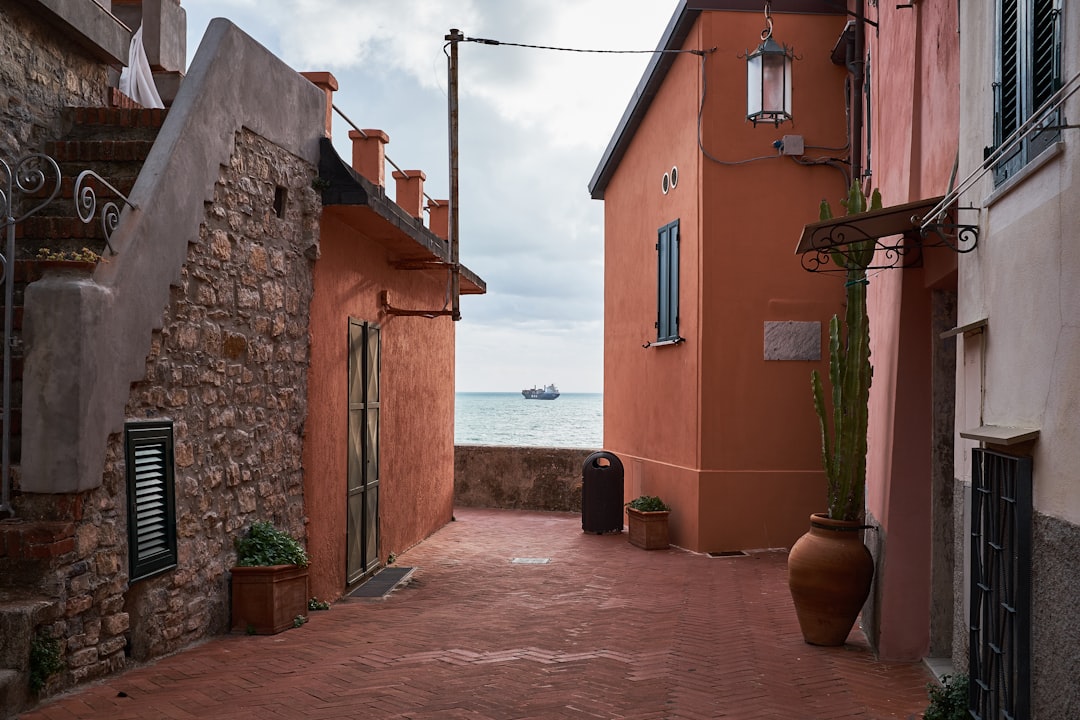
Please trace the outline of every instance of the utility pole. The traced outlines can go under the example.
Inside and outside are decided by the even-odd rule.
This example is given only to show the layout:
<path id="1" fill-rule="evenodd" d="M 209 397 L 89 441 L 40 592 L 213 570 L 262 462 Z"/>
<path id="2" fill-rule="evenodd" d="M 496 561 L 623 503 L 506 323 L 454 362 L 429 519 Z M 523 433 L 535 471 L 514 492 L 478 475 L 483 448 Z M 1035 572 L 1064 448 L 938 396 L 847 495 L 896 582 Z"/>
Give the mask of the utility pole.
<path id="1" fill-rule="evenodd" d="M 458 92 L 458 43 L 464 41 L 465 37 L 459 29 L 451 29 L 444 39 L 449 43 L 448 89 L 449 159 L 450 187 L 449 227 L 451 267 L 452 320 L 460 321 L 460 310 L 459 203 Z"/>

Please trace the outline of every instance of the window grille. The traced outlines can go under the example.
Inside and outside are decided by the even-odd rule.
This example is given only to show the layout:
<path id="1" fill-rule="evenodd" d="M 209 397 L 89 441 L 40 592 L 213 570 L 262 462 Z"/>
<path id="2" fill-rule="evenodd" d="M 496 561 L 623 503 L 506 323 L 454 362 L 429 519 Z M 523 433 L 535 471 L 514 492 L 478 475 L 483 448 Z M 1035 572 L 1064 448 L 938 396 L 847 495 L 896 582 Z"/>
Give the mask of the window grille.
<path id="1" fill-rule="evenodd" d="M 1031 630 L 1032 458 L 1007 455 L 977 447 L 973 451 L 972 478 L 969 654 L 969 712 L 974 720 L 992 720 L 1029 717 L 1030 694 Z"/>

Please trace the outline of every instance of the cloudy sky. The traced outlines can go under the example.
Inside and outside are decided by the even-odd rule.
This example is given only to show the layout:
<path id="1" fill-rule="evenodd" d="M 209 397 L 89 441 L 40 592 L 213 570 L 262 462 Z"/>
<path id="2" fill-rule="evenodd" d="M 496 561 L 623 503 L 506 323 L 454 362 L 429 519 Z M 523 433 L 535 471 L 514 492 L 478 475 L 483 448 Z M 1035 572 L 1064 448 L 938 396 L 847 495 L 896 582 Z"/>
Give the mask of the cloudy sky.
<path id="1" fill-rule="evenodd" d="M 602 392 L 603 206 L 589 197 L 587 186 L 650 57 L 646 54 L 577 53 L 464 43 L 459 44 L 461 260 L 488 282 L 487 295 L 462 297 L 462 319 L 457 326 L 457 391 L 517 391 L 526 386 L 555 382 L 563 392 Z M 424 170 L 429 197 L 449 198 L 445 35 L 454 27 L 470 37 L 525 44 L 601 50 L 655 50 L 677 0 L 182 0 L 188 19 L 188 62 L 193 58 L 209 20 L 226 17 L 299 71 L 331 71 L 341 84 L 334 103 L 359 127 L 383 129 L 390 137 L 387 155 L 401 168 Z M 334 142 L 343 157 L 351 157 L 346 123 L 334 115 Z"/>

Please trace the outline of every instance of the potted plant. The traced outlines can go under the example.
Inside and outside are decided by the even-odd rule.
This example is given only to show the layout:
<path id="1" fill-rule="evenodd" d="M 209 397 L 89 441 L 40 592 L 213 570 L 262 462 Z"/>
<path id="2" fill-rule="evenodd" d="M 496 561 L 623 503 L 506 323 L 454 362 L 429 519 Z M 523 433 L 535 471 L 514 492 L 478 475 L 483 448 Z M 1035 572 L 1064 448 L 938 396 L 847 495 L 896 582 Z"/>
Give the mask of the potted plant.
<path id="1" fill-rule="evenodd" d="M 88 275 L 92 273 L 102 259 L 98 253 L 88 248 L 84 247 L 79 250 L 57 250 L 47 247 L 41 247 L 33 259 L 25 262 L 30 266 L 30 280 L 36 280 L 47 273 Z"/>
<path id="2" fill-rule="evenodd" d="M 810 515 L 810 531 L 797 541 L 788 555 L 789 584 L 804 639 L 810 644 L 832 646 L 843 645 L 868 595 L 874 571 L 873 560 L 862 539 L 864 509 L 869 391 L 872 378 L 866 298 L 866 269 L 874 256 L 874 239 L 857 242 L 833 251 L 830 259 L 845 270 L 846 308 L 843 336 L 837 315 L 832 317 L 829 330 L 829 383 L 831 391 L 831 422 L 822 381 L 816 370 L 812 372 L 811 381 L 814 407 L 820 423 L 823 465 L 827 482 L 827 512 Z M 867 200 L 858 183 L 854 181 L 844 204 L 850 216 L 867 211 Z M 873 192 L 869 210 L 881 209 L 880 192 Z M 821 220 L 831 219 L 831 210 L 824 200 L 821 207 Z"/>
<path id="3" fill-rule="evenodd" d="M 259 521 L 252 524 L 245 536 L 236 539 L 237 565 L 231 569 L 232 599 L 232 630 L 254 634 L 275 634 L 303 622 L 306 617 L 308 598 L 308 556 L 299 541 L 265 521 Z"/>
<path id="4" fill-rule="evenodd" d="M 959 674 L 954 676 L 946 675 L 941 678 L 940 683 L 932 682 L 927 685 L 929 704 L 923 716 L 923 720 L 968 720 L 971 716 L 968 711 L 969 705 L 969 681 L 967 675 Z"/>
<path id="5" fill-rule="evenodd" d="M 630 543 L 645 550 L 664 549 L 669 546 L 668 524 L 670 509 L 659 497 L 642 495 L 626 504 Z"/>

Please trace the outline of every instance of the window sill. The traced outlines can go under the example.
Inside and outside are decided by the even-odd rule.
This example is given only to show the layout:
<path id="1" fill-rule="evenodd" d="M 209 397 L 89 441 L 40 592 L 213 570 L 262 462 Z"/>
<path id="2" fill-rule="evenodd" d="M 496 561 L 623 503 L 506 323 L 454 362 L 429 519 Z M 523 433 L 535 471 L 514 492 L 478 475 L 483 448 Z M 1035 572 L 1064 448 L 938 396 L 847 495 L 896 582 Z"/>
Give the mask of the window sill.
<path id="1" fill-rule="evenodd" d="M 1050 146 L 1037 157 L 1029 162 L 1017 173 L 992 191 L 983 202 L 983 206 L 988 208 L 1022 184 L 1041 169 L 1064 153 L 1065 141 L 1060 141 Z"/>
<path id="2" fill-rule="evenodd" d="M 686 338 L 678 337 L 678 338 L 667 340 L 651 342 L 647 342 L 642 345 L 643 348 L 647 349 L 651 347 L 670 346 L 677 345 L 685 342 Z"/>
<path id="3" fill-rule="evenodd" d="M 989 425 L 983 425 L 977 428 L 959 431 L 959 435 L 963 438 L 991 444 L 1008 446 L 1039 439 L 1040 432 L 1039 428 Z"/>

